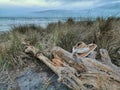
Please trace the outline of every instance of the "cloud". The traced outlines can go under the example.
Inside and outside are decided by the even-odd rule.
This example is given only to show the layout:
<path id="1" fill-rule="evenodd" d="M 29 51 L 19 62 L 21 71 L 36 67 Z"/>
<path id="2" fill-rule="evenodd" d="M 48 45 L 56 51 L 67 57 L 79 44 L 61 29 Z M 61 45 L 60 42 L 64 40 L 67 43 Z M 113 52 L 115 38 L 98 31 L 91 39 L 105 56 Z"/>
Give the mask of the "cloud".
<path id="1" fill-rule="evenodd" d="M 95 0 L 91 0 L 87 1 L 89 0 L 83 0 L 85 1 L 81 0 L 81 1 L 76 0 L 76 2 L 73 2 L 69 3 L 69 6 L 67 3 L 65 7 L 69 8 L 73 8 L 71 7 L 75 8 L 84 9 L 88 9 L 89 7 L 89 9 L 94 7 L 94 6 L 99 2 Z"/>
<path id="2" fill-rule="evenodd" d="M 51 2 L 48 0 L 49 1 L 43 0 L 0 0 L 0 4 L 3 5 L 12 5 L 25 6 L 35 6 L 48 7 L 55 6 L 53 7 L 57 6 L 61 5 L 60 4 L 59 0 L 57 1 L 52 2 L 51 0 Z"/>
<path id="3" fill-rule="evenodd" d="M 100 2 L 97 6 L 101 7 L 104 6 L 109 6 L 113 4 L 115 5 L 116 4 L 120 4 L 120 0 L 110 0 L 112 1 L 108 0 L 104 0 Z"/>
<path id="4" fill-rule="evenodd" d="M 64 8 L 88 8 L 89 6 L 89 8 L 94 6 L 98 1 L 99 3 L 99 0 L 45 0 L 47 2 L 56 2 L 57 1 L 57 3 L 60 3 L 56 5 L 63 7 Z"/>
<path id="5" fill-rule="evenodd" d="M 50 5 L 51 7 L 51 5 L 55 6 L 53 5 L 58 6 L 63 4 L 67 4 L 79 2 L 83 3 L 84 2 L 93 2 L 97 0 L 0 0 L 0 3 L 3 4 L 15 4 L 19 5 L 17 4 L 22 5 L 36 5 L 45 6 L 49 5 L 48 6 Z"/>
<path id="6" fill-rule="evenodd" d="M 0 0 L 0 5 L 7 5 L 5 6 L 9 5 L 24 6 L 28 7 L 33 6 L 39 6 L 39 7 L 51 9 L 51 8 L 60 9 L 88 9 L 97 7 L 101 7 L 105 5 L 110 4 L 120 3 L 120 1 L 118 0 Z"/>

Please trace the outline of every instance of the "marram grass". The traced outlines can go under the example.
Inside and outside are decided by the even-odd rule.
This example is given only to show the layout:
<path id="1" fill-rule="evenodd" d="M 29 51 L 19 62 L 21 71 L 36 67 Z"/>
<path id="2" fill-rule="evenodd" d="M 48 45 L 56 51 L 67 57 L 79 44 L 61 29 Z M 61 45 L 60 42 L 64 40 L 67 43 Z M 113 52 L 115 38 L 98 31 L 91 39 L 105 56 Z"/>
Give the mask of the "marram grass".
<path id="1" fill-rule="evenodd" d="M 102 18 L 97 18 L 96 20 L 92 20 L 78 21 L 74 21 L 73 19 L 69 18 L 66 22 L 62 22 L 60 21 L 55 23 L 51 23 L 45 28 L 39 27 L 41 26 L 31 25 L 26 25 L 14 26 L 10 32 L 6 33 L 0 35 L 0 67 L 8 68 L 9 67 L 21 67 L 25 65 L 26 65 L 23 59 L 21 58 L 23 51 L 22 41 L 24 41 L 30 44 L 31 45 L 33 45 L 41 50 L 46 50 L 50 49 L 56 45 L 61 47 L 71 52 L 72 48 L 77 42 L 82 41 L 89 44 L 89 43 L 93 43 L 97 44 L 97 51 L 98 53 L 97 58 L 101 58 L 99 56 L 99 49 L 102 48 L 107 49 L 109 53 L 113 63 L 119 66 L 120 66 L 120 19 L 118 18 L 111 17 L 106 19 Z"/>

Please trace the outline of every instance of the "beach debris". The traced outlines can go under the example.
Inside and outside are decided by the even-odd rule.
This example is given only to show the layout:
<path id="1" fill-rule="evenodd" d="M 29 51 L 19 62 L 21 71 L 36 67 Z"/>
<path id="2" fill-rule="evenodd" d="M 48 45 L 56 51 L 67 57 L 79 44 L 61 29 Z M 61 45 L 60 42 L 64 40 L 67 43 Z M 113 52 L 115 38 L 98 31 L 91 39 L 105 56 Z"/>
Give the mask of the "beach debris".
<path id="1" fill-rule="evenodd" d="M 38 49 L 32 46 L 26 46 L 25 51 L 27 53 L 33 54 L 32 55 L 40 60 L 49 67 L 52 71 L 58 75 L 58 81 L 64 84 L 70 88 L 74 90 L 120 90 L 120 70 L 116 65 L 115 67 L 112 65 L 110 64 L 112 63 L 108 53 L 107 50 L 103 49 L 100 50 L 101 57 L 101 62 L 91 58 L 85 57 L 87 56 L 92 52 L 93 52 L 97 45 L 93 44 L 86 45 L 86 44 L 82 42 L 83 43 L 81 43 L 75 47 L 73 49 L 73 53 L 69 52 L 65 50 L 60 47 L 54 47 L 51 51 L 52 56 L 53 54 L 53 58 L 51 59 L 47 57 Z M 79 54 L 77 55 L 80 56 L 80 61 L 82 62 L 76 62 L 76 61 L 73 55 L 74 52 L 75 53 Z"/>

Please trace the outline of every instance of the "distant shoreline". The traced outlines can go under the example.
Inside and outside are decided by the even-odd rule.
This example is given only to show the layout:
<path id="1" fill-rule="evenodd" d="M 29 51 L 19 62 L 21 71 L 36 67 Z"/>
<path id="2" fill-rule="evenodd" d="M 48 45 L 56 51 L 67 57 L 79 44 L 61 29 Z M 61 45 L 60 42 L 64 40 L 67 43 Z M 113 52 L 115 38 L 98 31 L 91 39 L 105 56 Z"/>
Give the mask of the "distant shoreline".
<path id="1" fill-rule="evenodd" d="M 59 21 L 61 22 L 65 22 L 70 18 L 71 18 L 75 21 L 81 21 L 79 22 L 84 21 L 94 21 L 98 18 L 100 18 L 107 19 L 107 17 L 105 18 L 106 17 L 101 17 L 93 18 L 89 17 L 85 18 L 81 17 L 0 17 L 0 33 L 2 31 L 3 32 L 10 31 L 11 27 L 15 26 L 24 25 L 32 25 L 32 24 L 43 27 L 44 28 L 46 28 L 48 24 L 53 23 L 55 23 Z M 113 18 L 120 19 L 120 17 L 108 17 L 108 18 Z"/>
<path id="2" fill-rule="evenodd" d="M 46 28 L 49 23 L 55 23 L 59 21 L 63 22 L 67 21 L 67 20 L 69 17 L 0 17 L 0 31 L 9 31 L 10 30 L 12 26 L 27 25 L 35 24 L 36 25 L 40 26 L 44 28 Z M 89 19 L 89 18 L 75 17 L 71 17 L 74 21 L 84 21 Z"/>

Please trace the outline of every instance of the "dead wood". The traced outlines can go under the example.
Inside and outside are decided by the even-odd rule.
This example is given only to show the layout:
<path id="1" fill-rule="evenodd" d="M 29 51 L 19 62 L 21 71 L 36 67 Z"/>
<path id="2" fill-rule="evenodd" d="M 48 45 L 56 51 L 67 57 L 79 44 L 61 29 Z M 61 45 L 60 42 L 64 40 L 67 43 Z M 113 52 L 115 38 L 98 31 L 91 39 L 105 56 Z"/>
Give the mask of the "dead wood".
<path id="1" fill-rule="evenodd" d="M 103 49 L 100 49 L 101 61 L 103 63 L 111 67 L 115 70 L 119 72 L 120 74 L 120 68 L 113 64 L 107 50 Z"/>
<path id="2" fill-rule="evenodd" d="M 97 52 L 94 51 L 92 52 L 88 55 L 88 59 L 89 58 L 95 59 L 96 57 Z"/>
<path id="3" fill-rule="evenodd" d="M 32 46 L 27 46 L 25 50 L 26 53 L 30 53 L 34 55 L 35 57 L 39 59 L 43 62 L 52 70 L 57 74 L 59 78 L 58 80 L 63 83 L 69 87 L 74 90 L 120 90 L 120 73 L 116 70 L 115 69 L 117 68 L 111 67 L 111 64 L 106 64 L 109 62 L 102 63 L 94 59 L 88 58 L 80 58 L 80 62 L 77 62 L 73 56 L 72 55 L 72 54 L 63 49 L 59 47 L 55 47 L 52 51 L 52 53 L 54 56 L 55 57 L 51 60 L 49 59 L 40 52 L 39 50 Z M 108 57 L 107 59 L 109 59 Z"/>

